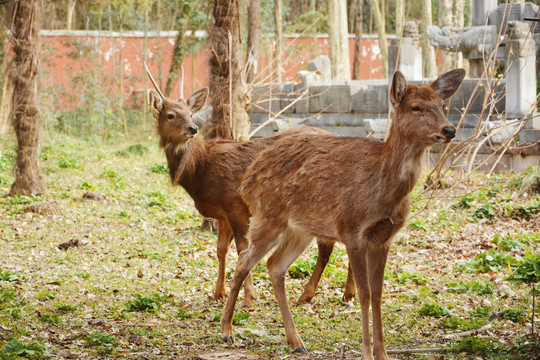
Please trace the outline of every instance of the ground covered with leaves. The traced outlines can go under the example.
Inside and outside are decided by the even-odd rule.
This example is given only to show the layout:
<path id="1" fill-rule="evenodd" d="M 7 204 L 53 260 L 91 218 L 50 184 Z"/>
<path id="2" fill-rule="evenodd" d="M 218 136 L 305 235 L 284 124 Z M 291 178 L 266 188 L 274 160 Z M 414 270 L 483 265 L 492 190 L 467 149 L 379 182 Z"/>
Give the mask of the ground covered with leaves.
<path id="1" fill-rule="evenodd" d="M 108 142 L 47 134 L 40 156 L 48 192 L 41 197 L 0 197 L 0 359 L 29 358 L 97 358 L 114 357 L 138 359 L 285 359 L 355 359 L 362 353 L 359 303 L 342 304 L 341 297 L 346 279 L 347 257 L 343 247 L 338 245 L 324 274 L 317 296 L 308 305 L 291 305 L 297 326 L 310 353 L 302 356 L 291 354 L 264 261 L 253 271 L 258 296 L 253 308 L 238 307 L 234 320 L 235 344 L 224 344 L 220 337 L 219 321 L 224 304 L 211 298 L 217 275 L 216 234 L 200 230 L 201 218 L 184 190 L 170 186 L 165 159 L 152 130 L 141 131 L 139 137 Z M 426 194 L 423 179 L 414 191 L 413 217 L 395 240 L 386 269 L 383 315 L 387 345 L 394 359 L 531 359 L 540 357 L 540 341 L 530 337 L 532 316 L 531 276 L 540 271 L 540 201 L 537 166 L 525 174 L 473 175 L 465 178 L 457 173 L 445 175 L 442 188 Z M 287 286 L 292 304 L 298 298 L 316 262 L 316 246 L 312 246 L 290 269 Z M 10 137 L 1 139 L 0 194 L 7 194 L 13 181 L 14 139 Z M 237 256 L 233 247 L 228 258 L 228 276 L 230 280 Z M 40 211 L 35 205 L 47 201 L 52 211 Z M 432 349 L 419 353 L 399 352 L 408 349 Z"/>

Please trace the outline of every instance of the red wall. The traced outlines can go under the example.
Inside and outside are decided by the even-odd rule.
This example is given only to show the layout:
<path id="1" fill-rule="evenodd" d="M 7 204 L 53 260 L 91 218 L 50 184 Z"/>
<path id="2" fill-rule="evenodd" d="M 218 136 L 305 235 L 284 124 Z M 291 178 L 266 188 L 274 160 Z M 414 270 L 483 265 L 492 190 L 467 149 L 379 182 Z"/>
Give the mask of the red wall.
<path id="1" fill-rule="evenodd" d="M 49 31 L 42 33 L 42 73 L 40 81 L 42 92 L 53 88 L 55 93 L 54 99 L 56 110 L 71 109 L 78 107 L 83 101 L 91 102 L 93 98 L 83 95 L 93 91 L 110 97 L 119 95 L 120 79 L 122 79 L 124 102 L 133 103 L 136 96 L 141 96 L 145 81 L 148 87 L 153 87 L 145 75 L 143 65 L 143 52 L 144 42 L 142 33 L 116 34 L 112 37 L 106 32 L 99 33 L 82 31 L 66 33 Z M 284 81 L 294 81 L 297 71 L 307 69 L 307 63 L 315 56 L 329 53 L 328 37 L 319 37 L 315 48 L 313 38 L 285 38 L 283 47 L 284 51 Z M 147 37 L 146 53 L 148 66 L 160 85 L 164 90 L 175 40 L 174 36 Z M 195 55 L 189 53 L 184 60 L 185 77 L 184 94 L 187 98 L 193 91 L 208 85 L 208 48 L 203 46 Z M 380 79 L 383 73 L 378 40 L 373 37 L 362 39 L 362 79 Z M 271 57 L 271 46 L 262 45 L 260 50 L 258 82 L 270 82 L 269 74 L 272 70 L 269 64 Z M 352 66 L 354 59 L 354 39 L 350 37 L 350 61 Z M 172 95 L 173 99 L 180 96 L 178 85 Z"/>

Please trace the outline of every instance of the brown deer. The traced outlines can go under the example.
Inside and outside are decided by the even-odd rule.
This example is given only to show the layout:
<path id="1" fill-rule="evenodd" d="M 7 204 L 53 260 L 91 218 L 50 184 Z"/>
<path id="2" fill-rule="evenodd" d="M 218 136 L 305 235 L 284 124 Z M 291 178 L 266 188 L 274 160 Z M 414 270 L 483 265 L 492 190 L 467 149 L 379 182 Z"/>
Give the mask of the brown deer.
<path id="1" fill-rule="evenodd" d="M 252 267 L 258 263 L 266 253 L 275 248 L 267 263 L 270 277 L 283 319 L 287 339 L 294 352 L 307 351 L 295 327 L 285 293 L 285 276 L 288 268 L 308 246 L 314 236 L 344 243 L 358 290 L 362 314 L 362 359 L 388 359 L 384 345 L 381 312 L 384 270 L 392 238 L 406 221 L 410 205 L 409 194 L 417 181 L 421 168 L 421 159 L 426 148 L 435 143 L 445 143 L 455 137 L 456 130 L 443 114 L 444 101 L 457 91 L 465 75 L 464 69 L 456 69 L 444 74 L 429 85 L 409 85 L 401 72 L 395 72 L 390 91 L 390 99 L 395 112 L 388 139 L 384 142 L 363 138 L 342 137 L 329 135 L 296 136 L 281 139 L 262 152 L 249 167 L 239 190 L 252 215 L 248 234 L 249 248 L 240 254 L 233 278 L 229 296 L 221 321 L 222 335 L 225 341 L 232 341 L 232 319 L 240 285 Z M 373 352 L 371 347 L 369 313 L 370 301 L 373 315 Z"/>
<path id="2" fill-rule="evenodd" d="M 195 136 L 198 132 L 198 127 L 192 122 L 192 114 L 200 110 L 204 105 L 208 95 L 208 89 L 204 88 L 194 93 L 187 101 L 182 98 L 175 102 L 163 95 L 148 69 L 145 69 L 156 89 L 149 92 L 149 100 L 150 110 L 157 121 L 160 144 L 166 155 L 171 181 L 175 185 L 181 185 L 192 198 L 198 211 L 203 215 L 217 220 L 218 228 L 217 254 L 219 266 L 217 284 L 213 295 L 215 299 L 223 299 L 225 295 L 226 258 L 233 236 L 238 252 L 249 247 L 246 237 L 249 221 L 249 211 L 237 190 L 248 166 L 261 151 L 282 137 L 303 134 L 327 134 L 326 131 L 306 127 L 251 141 L 240 142 L 227 140 L 204 140 Z M 245 305 L 251 306 L 254 296 L 254 289 L 252 279 L 249 274 L 245 280 Z"/>

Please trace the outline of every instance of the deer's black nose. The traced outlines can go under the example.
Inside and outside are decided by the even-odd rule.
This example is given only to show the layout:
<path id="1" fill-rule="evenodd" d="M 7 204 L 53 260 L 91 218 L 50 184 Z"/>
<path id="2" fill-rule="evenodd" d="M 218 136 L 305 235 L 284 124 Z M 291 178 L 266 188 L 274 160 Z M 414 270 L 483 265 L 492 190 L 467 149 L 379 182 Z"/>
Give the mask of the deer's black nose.
<path id="1" fill-rule="evenodd" d="M 191 133 L 195 135 L 195 133 L 196 135 L 198 131 L 198 127 L 195 125 L 190 125 L 188 128 Z"/>
<path id="2" fill-rule="evenodd" d="M 443 130 L 443 135 L 448 139 L 453 139 L 456 135 L 456 128 L 454 127 L 444 127 Z"/>

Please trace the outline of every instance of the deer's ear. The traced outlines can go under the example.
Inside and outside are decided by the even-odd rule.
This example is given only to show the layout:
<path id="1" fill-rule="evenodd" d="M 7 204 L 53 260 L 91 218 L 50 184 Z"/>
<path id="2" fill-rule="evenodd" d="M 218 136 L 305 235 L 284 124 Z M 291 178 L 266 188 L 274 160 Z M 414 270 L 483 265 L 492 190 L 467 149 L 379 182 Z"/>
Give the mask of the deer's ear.
<path id="1" fill-rule="evenodd" d="M 465 69 L 454 69 L 442 75 L 438 78 L 432 83 L 430 85 L 435 92 L 444 100 L 452 97 L 459 88 L 465 76 Z"/>
<path id="2" fill-rule="evenodd" d="M 158 119 L 160 114 L 163 107 L 163 100 L 159 94 L 156 90 L 150 89 L 148 93 L 148 99 L 150 111 L 156 119 Z"/>
<path id="3" fill-rule="evenodd" d="M 399 104 L 403 99 L 405 95 L 407 88 L 407 81 L 404 76 L 400 71 L 396 71 L 394 74 L 390 91 L 390 102 L 395 110 Z"/>
<path id="4" fill-rule="evenodd" d="M 208 96 L 209 90 L 208 88 L 203 88 L 192 94 L 190 98 L 188 99 L 187 104 L 190 109 L 191 112 L 194 113 L 200 111 L 205 104 Z"/>

